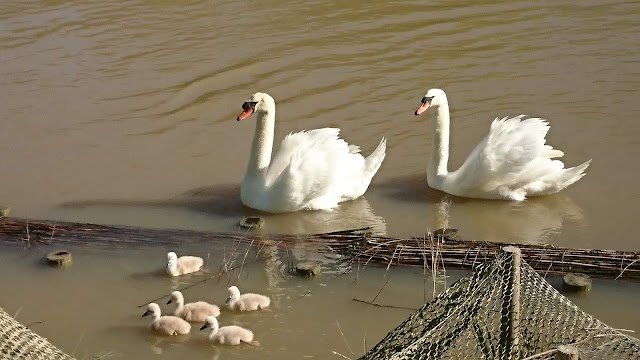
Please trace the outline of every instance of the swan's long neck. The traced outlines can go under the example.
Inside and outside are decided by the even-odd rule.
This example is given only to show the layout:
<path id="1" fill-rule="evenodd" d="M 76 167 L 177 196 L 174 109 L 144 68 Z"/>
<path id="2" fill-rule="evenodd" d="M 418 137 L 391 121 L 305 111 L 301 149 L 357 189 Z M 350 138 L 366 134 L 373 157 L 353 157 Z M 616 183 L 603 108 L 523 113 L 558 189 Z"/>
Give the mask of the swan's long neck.
<path id="1" fill-rule="evenodd" d="M 245 177 L 251 177 L 253 178 L 266 175 L 271 159 L 273 145 L 275 116 L 275 106 L 269 106 L 268 110 L 257 114 L 258 117 L 252 145 L 250 157 Z"/>
<path id="2" fill-rule="evenodd" d="M 212 339 L 218 334 L 219 330 L 219 325 L 217 324 L 212 324 L 211 327 L 209 334 L 209 339 Z"/>
<path id="3" fill-rule="evenodd" d="M 450 120 L 449 109 L 448 104 L 445 99 L 436 109 L 435 122 L 435 127 L 433 135 L 432 156 L 431 160 L 428 165 L 428 178 L 435 179 L 447 175 L 448 171 L 447 167 L 449 154 L 449 142 Z"/>

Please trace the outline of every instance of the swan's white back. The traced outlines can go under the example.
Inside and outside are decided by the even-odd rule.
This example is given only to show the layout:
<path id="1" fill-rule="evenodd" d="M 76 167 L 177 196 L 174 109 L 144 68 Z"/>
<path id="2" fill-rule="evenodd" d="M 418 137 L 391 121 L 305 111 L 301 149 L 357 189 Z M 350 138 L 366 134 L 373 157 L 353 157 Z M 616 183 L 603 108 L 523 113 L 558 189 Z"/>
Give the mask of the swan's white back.
<path id="1" fill-rule="evenodd" d="M 246 206 L 269 212 L 288 212 L 302 210 L 317 210 L 334 208 L 341 202 L 355 199 L 364 194 L 383 161 L 386 153 L 386 140 L 383 138 L 376 149 L 366 158 L 361 155 L 358 147 L 348 143 L 339 137 L 340 130 L 335 128 L 325 128 L 292 133 L 285 137 L 278 151 L 271 156 L 275 118 L 275 101 L 266 93 L 256 93 L 244 104 L 253 103 L 258 117 L 251 158 L 241 188 L 241 199 Z"/>
<path id="2" fill-rule="evenodd" d="M 538 118 L 526 118 L 522 115 L 511 118 L 494 119 L 488 134 L 474 149 L 460 168 L 453 172 L 447 172 L 449 116 L 448 102 L 444 91 L 437 89 L 430 89 L 423 99 L 424 103 L 415 113 L 419 114 L 429 107 L 435 108 L 436 114 L 435 134 L 446 134 L 447 139 L 441 139 L 434 135 L 432 162 L 437 164 L 430 164 L 427 176 L 430 186 L 454 195 L 473 198 L 523 200 L 528 196 L 536 196 L 553 194 L 572 184 L 584 176 L 584 171 L 589 165 L 591 160 L 572 168 L 564 168 L 563 162 L 554 158 L 562 157 L 564 153 L 546 144 L 546 135 L 549 129 L 548 121 Z"/>

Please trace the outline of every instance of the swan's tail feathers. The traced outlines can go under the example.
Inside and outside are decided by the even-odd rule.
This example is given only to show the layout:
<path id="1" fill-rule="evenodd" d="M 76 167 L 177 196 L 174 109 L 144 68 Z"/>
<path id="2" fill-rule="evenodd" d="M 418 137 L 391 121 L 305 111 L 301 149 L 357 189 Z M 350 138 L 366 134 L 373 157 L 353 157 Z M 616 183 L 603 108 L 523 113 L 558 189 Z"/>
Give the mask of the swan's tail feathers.
<path id="1" fill-rule="evenodd" d="M 586 175 L 584 172 L 590 164 L 592 160 L 591 159 L 579 165 L 565 170 L 565 174 L 564 181 L 561 185 L 560 190 L 569 186 L 577 181 Z"/>
<path id="2" fill-rule="evenodd" d="M 548 195 L 556 193 L 573 184 L 586 175 L 584 171 L 587 169 L 591 162 L 591 159 L 577 166 L 570 168 L 565 169 L 561 169 L 560 172 L 551 183 L 551 185 L 544 186 L 544 188 L 537 191 L 533 190 L 529 195 L 535 196 L 542 195 Z"/>
<path id="3" fill-rule="evenodd" d="M 377 172 L 381 165 L 386 155 L 386 138 L 383 137 L 381 141 L 375 150 L 367 157 L 365 161 L 365 165 L 366 171 L 370 173 L 372 177 Z"/>

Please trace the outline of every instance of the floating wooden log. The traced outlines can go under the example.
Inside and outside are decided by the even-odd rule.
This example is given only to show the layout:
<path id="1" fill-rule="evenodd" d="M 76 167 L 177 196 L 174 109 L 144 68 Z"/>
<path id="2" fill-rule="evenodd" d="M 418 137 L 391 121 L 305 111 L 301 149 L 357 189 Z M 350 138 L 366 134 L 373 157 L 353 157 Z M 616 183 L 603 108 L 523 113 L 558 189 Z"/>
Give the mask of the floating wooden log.
<path id="1" fill-rule="evenodd" d="M 439 231 L 420 237 L 405 239 L 374 235 L 366 229 L 357 229 L 318 234 L 302 235 L 259 234 L 249 231 L 245 233 L 224 233 L 184 230 L 154 229 L 39 220 L 6 217 L 0 219 L 0 241 L 25 245 L 50 244 L 60 245 L 147 246 L 189 244 L 227 240 L 266 243 L 270 245 L 283 246 L 301 242 L 317 243 L 326 252 L 338 253 L 351 260 L 390 265 L 404 265 L 431 266 L 434 259 L 446 268 L 456 268 L 469 269 L 482 262 L 488 261 L 501 252 L 503 247 L 511 245 L 521 248 L 522 258 L 536 270 L 546 274 L 582 273 L 597 277 L 632 279 L 640 280 L 640 252 L 588 249 L 577 249 L 541 244 L 522 244 L 464 240 L 452 237 L 455 232 Z"/>

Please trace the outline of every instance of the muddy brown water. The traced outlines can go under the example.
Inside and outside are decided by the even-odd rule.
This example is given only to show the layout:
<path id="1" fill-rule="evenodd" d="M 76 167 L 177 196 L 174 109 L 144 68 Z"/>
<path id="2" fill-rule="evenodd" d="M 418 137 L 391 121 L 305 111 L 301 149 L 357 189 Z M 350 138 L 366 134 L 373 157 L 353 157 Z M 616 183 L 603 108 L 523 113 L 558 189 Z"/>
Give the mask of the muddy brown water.
<path id="1" fill-rule="evenodd" d="M 289 131 L 338 125 L 344 138 L 370 153 L 384 135 L 388 140 L 388 155 L 365 197 L 330 212 L 267 215 L 267 232 L 306 233 L 367 226 L 392 236 L 411 236 L 446 225 L 459 229 L 464 238 L 628 250 L 637 250 L 639 122 L 640 53 L 638 49 L 640 3 L 615 0 L 541 3 L 536 1 L 484 2 L 457 1 L 331 2 L 305 1 L 295 3 L 272 0 L 260 2 L 210 1 L 2 1 L 0 24 L 0 204 L 10 205 L 15 216 L 142 226 L 236 231 L 239 217 L 256 213 L 240 205 L 239 190 L 254 128 L 251 118 L 239 123 L 234 120 L 243 101 L 254 91 L 267 91 L 277 102 L 276 146 Z M 113 350 L 123 358 L 141 359 L 193 354 L 194 358 L 262 358 L 266 355 L 284 358 L 330 358 L 332 350 L 349 353 L 335 324 L 338 319 L 356 355 L 362 353 L 364 333 L 369 347 L 409 313 L 363 308 L 347 299 L 376 292 L 384 281 L 382 269 L 364 269 L 357 287 L 350 286 L 354 278 L 339 277 L 309 283 L 281 275 L 278 290 L 271 289 L 264 269 L 249 269 L 241 285 L 271 292 L 280 298 L 269 315 L 232 319 L 257 326 L 263 346 L 259 350 L 218 348 L 200 344 L 166 342 L 145 333 L 134 305 L 148 294 L 174 286 L 166 278 L 135 274 L 152 272 L 165 249 L 120 251 L 86 250 L 70 270 L 54 274 L 35 265 L 40 253 L 9 248 L 1 256 L 0 304 L 23 321 L 45 321 L 34 328 L 69 352 L 84 355 Z M 584 178 L 560 194 L 518 203 L 457 199 L 426 187 L 425 172 L 431 140 L 426 118 L 411 115 L 422 96 L 432 86 L 448 92 L 452 113 L 450 169 L 457 168 L 488 129 L 494 117 L 524 114 L 550 119 L 549 143 L 565 152 L 564 162 L 571 166 L 594 159 Z M 640 330 L 636 306 L 639 293 L 637 284 L 598 282 L 589 297 L 577 299 L 581 306 L 613 326 Z M 420 306 L 423 294 L 412 291 L 423 280 L 418 270 L 395 270 L 386 300 Z M 223 285 L 198 288 L 193 295 L 224 297 Z M 306 305 L 293 305 L 289 300 L 307 292 L 306 287 L 316 287 Z M 192 249 L 205 255 L 213 249 Z"/>

